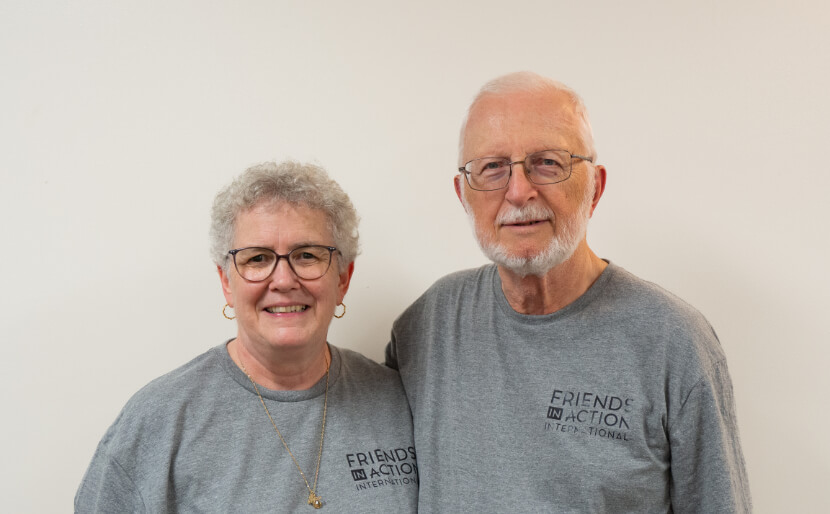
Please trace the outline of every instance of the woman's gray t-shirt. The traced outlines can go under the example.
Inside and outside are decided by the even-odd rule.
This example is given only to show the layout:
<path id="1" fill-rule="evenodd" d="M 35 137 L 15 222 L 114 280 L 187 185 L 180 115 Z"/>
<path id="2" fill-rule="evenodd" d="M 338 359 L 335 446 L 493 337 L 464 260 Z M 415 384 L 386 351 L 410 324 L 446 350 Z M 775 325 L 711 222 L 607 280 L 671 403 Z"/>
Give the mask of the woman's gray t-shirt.
<path id="1" fill-rule="evenodd" d="M 75 498 L 75 512 L 311 512 L 306 485 L 271 424 L 247 376 L 230 359 L 225 342 L 175 370 L 151 382 L 132 397 L 102 439 Z M 373 362 L 356 352 L 332 346 L 325 434 L 317 491 L 328 512 L 415 512 L 419 479 L 410 412 L 397 372 Z M 326 377 L 307 391 L 276 391 L 259 388 L 272 417 L 312 486 L 320 441 Z"/>

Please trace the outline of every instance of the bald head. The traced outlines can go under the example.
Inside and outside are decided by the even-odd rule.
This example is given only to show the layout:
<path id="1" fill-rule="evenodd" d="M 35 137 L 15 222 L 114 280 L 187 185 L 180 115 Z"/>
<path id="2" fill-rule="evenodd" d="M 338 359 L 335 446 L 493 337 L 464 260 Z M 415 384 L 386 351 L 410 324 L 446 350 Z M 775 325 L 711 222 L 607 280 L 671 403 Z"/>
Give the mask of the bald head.
<path id="1" fill-rule="evenodd" d="M 517 103 L 526 107 L 532 104 L 545 105 L 546 119 L 539 122 L 550 122 L 551 130 L 563 131 L 571 142 L 570 146 L 578 146 L 565 149 L 591 157 L 596 163 L 596 155 L 591 127 L 587 111 L 582 100 L 576 92 L 561 83 L 532 72 L 516 72 L 493 79 L 483 86 L 473 100 L 462 123 L 459 141 L 459 165 L 479 156 L 465 156 L 465 149 L 468 145 L 468 126 L 471 120 L 487 119 L 490 100 L 508 101 L 512 98 L 531 100 Z"/>

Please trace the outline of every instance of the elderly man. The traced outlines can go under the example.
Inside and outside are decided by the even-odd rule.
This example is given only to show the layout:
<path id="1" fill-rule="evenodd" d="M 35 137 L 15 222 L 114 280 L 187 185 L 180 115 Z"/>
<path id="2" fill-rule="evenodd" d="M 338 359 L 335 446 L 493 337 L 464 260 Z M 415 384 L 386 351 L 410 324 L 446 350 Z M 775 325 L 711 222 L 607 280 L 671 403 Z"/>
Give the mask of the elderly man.
<path id="1" fill-rule="evenodd" d="M 496 264 L 452 274 L 438 281 L 395 321 L 386 364 L 400 371 L 414 418 L 420 477 L 420 512 L 747 512 L 752 508 L 737 428 L 731 384 L 723 352 L 712 328 L 698 311 L 666 291 L 597 256 L 586 243 L 586 226 L 606 186 L 606 169 L 597 163 L 589 120 L 581 99 L 566 86 L 531 73 L 518 73 L 498 78 L 484 86 L 470 107 L 462 129 L 456 190 L 483 251 Z"/>

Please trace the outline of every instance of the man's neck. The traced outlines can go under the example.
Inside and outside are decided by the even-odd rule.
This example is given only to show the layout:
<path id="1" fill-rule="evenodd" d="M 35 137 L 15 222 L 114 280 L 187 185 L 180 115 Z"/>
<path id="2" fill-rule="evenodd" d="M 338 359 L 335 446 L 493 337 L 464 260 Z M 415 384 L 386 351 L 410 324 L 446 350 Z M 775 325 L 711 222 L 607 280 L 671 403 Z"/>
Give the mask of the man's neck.
<path id="1" fill-rule="evenodd" d="M 501 266 L 498 269 L 502 284 L 502 289 L 508 302 L 513 309 L 521 314 L 538 315 L 553 313 L 569 305 L 587 291 L 607 266 L 607 262 L 599 258 L 583 241 L 570 259 L 552 269 L 543 276 L 530 275 L 523 277 Z"/>

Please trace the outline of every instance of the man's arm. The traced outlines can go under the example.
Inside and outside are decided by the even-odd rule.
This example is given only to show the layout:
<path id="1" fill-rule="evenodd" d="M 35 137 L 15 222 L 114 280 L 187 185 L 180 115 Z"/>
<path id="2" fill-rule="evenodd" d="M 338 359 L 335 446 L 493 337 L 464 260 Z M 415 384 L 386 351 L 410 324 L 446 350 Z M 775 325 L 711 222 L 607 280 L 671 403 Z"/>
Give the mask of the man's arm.
<path id="1" fill-rule="evenodd" d="M 713 366 L 712 371 L 699 380 L 684 399 L 677 415 L 669 424 L 669 434 L 671 446 L 672 506 L 675 513 L 695 512 L 716 513 L 747 513 L 752 511 L 752 506 L 748 481 L 737 428 L 732 386 L 725 360 Z"/>
<path id="2" fill-rule="evenodd" d="M 398 370 L 397 350 L 396 343 L 396 339 L 393 331 L 390 340 L 386 347 L 385 352 L 385 365 L 390 368 Z"/>

